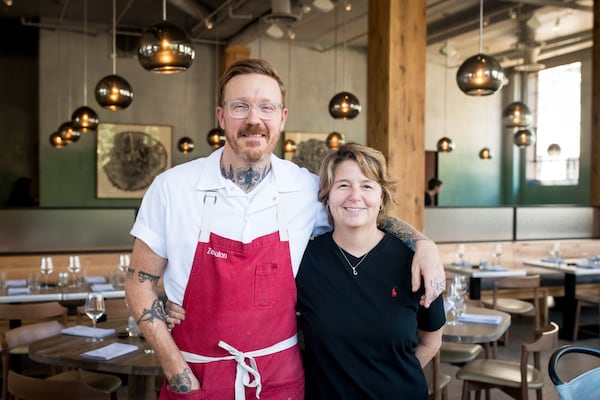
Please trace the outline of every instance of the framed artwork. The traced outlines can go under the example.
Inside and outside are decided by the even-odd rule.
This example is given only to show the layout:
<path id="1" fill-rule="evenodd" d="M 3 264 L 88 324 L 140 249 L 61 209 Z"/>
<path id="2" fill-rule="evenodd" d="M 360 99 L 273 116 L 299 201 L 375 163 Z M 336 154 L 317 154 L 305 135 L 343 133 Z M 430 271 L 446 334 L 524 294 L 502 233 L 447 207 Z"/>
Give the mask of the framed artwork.
<path id="1" fill-rule="evenodd" d="M 330 151 L 326 144 L 328 133 L 314 132 L 286 132 L 284 134 L 284 152 L 283 150 L 284 159 L 292 161 L 302 167 L 306 168 L 313 173 L 318 174 L 321 162 L 324 156 Z M 286 147 L 285 144 L 290 139 L 294 144 L 290 147 Z M 285 150 L 293 150 L 294 151 L 287 151 Z"/>
<path id="2" fill-rule="evenodd" d="M 105 123 L 99 123 L 97 130 L 96 157 L 96 198 L 125 198 L 130 199 L 141 198 L 150 184 L 156 176 L 170 167 L 171 163 L 172 133 L 172 126 Z"/>

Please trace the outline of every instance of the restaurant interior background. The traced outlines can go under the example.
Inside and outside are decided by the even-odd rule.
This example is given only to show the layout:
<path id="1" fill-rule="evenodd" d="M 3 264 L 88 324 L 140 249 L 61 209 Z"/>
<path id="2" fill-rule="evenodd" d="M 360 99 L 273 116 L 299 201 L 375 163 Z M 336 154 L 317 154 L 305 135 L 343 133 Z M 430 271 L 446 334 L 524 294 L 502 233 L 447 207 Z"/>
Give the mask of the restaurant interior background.
<path id="1" fill-rule="evenodd" d="M 265 32 L 270 25 L 262 17 L 270 13 L 270 1 L 166 1 L 167 19 L 191 31 L 196 55 L 188 71 L 169 75 L 154 74 L 143 69 L 136 58 L 137 37 L 123 21 L 134 11 L 147 25 L 161 21 L 162 11 L 160 1 L 118 1 L 117 49 L 116 73 L 126 79 L 135 91 L 131 106 L 117 112 L 101 108 L 94 99 L 95 84 L 115 69 L 112 62 L 111 1 L 88 1 L 88 7 L 102 8 L 86 15 L 86 36 L 83 32 L 82 0 L 49 2 L 55 13 L 38 19 L 16 15 L 14 7 L 39 1 L 13 0 L 12 8 L 3 0 L 0 11 L 0 85 L 5 93 L 0 98 L 0 123 L 4 145 L 0 147 L 0 204 L 6 203 L 13 181 L 22 176 L 32 177 L 41 208 L 136 208 L 140 198 L 98 198 L 96 190 L 96 133 L 86 133 L 76 142 L 56 150 L 48 138 L 84 102 L 97 112 L 101 123 L 134 124 L 172 127 L 170 155 L 172 166 L 213 152 L 205 136 L 215 126 L 215 85 L 227 47 L 242 45 L 250 49 L 250 56 L 266 58 L 278 69 L 288 90 L 286 104 L 290 111 L 285 131 L 298 132 L 343 132 L 347 141 L 366 142 L 367 66 L 367 0 L 334 1 L 338 6 L 332 11 L 320 11 L 312 1 L 291 1 L 292 9 L 310 4 L 312 10 L 288 27 L 282 25 L 284 37 L 274 39 Z M 446 135 L 457 145 L 451 153 L 437 153 L 437 175 L 444 183 L 438 205 L 446 207 L 553 205 L 590 206 L 591 135 L 592 1 L 573 1 L 557 7 L 559 1 L 485 1 L 484 18 L 480 19 L 480 1 L 429 0 L 426 81 L 425 151 L 436 152 L 437 141 Z M 517 72 L 512 67 L 527 62 L 522 29 L 532 24 L 553 36 L 538 45 L 535 61 L 547 67 L 581 61 L 581 108 L 579 176 L 576 183 L 565 186 L 528 184 L 525 172 L 536 145 L 522 149 L 513 144 L 513 131 L 502 124 L 502 112 L 510 102 L 524 101 L 536 112 L 536 87 L 525 84 L 536 72 Z M 456 85 L 456 72 L 462 60 L 478 52 L 479 26 L 483 26 L 483 51 L 497 56 L 506 73 L 506 84 L 498 93 L 483 97 L 466 96 Z M 353 120 L 334 120 L 327 111 L 330 97 L 343 90 L 356 94 L 364 110 Z M 206 21 L 181 10 L 181 3 L 193 3 L 215 19 L 215 28 L 208 31 Z M 195 142 L 195 149 L 187 155 L 177 150 L 177 141 L 186 135 Z M 219 18 L 224 26 L 235 23 L 238 31 L 229 38 L 219 27 Z M 575 46 L 550 49 L 550 44 L 559 42 L 563 34 Z M 478 152 L 488 146 L 495 156 L 489 160 L 479 159 Z M 570 140 L 570 132 L 564 132 L 564 141 Z M 278 146 L 276 153 L 282 156 L 282 148 Z M 343 9 L 350 2 L 351 12 Z"/>

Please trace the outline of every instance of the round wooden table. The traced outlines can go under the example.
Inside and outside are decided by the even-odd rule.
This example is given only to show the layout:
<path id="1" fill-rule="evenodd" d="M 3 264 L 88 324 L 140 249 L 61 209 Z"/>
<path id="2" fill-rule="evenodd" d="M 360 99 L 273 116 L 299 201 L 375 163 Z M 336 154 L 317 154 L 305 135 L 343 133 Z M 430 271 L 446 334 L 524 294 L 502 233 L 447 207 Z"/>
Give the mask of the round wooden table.
<path id="1" fill-rule="evenodd" d="M 511 320 L 510 314 L 492 309 L 471 306 L 467 305 L 466 313 L 471 314 L 476 314 L 498 316 L 502 317 L 499 324 L 464 322 L 459 325 L 451 325 L 445 324 L 443 328 L 443 340 L 450 342 L 473 343 L 488 343 L 493 342 L 500 338 L 510 326 Z"/>
<path id="2" fill-rule="evenodd" d="M 118 338 L 116 334 L 105 338 L 100 342 L 89 342 L 86 337 L 74 336 L 61 334 L 32 343 L 29 347 L 29 357 L 37 362 L 74 368 L 128 375 L 128 400 L 156 399 L 155 386 L 155 378 L 163 374 L 162 369 L 155 355 L 145 340 L 136 337 Z M 80 356 L 84 352 L 108 345 L 115 342 L 121 342 L 138 346 L 140 350 L 111 360 L 97 360 L 87 359 Z M 115 320 L 98 324 L 98 328 L 114 328 L 117 332 L 124 331 L 127 325 L 127 320 Z"/>

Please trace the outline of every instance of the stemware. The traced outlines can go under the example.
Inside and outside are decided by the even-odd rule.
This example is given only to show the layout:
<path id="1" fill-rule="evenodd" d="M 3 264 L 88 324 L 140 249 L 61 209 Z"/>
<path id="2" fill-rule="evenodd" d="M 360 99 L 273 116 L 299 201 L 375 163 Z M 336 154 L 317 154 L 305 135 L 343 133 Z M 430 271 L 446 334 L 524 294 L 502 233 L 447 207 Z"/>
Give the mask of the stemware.
<path id="1" fill-rule="evenodd" d="M 462 264 L 463 266 L 464 260 L 463 261 L 465 250 L 464 244 L 458 244 L 457 247 L 456 255 L 461 266 Z"/>
<path id="2" fill-rule="evenodd" d="M 448 304 L 449 310 L 451 314 L 452 319 L 446 323 L 451 326 L 461 325 L 463 323 L 459 321 L 461 315 L 465 312 L 465 305 L 464 296 L 461 292 L 461 290 L 457 285 L 451 284 L 449 293 L 446 299 Z"/>
<path id="3" fill-rule="evenodd" d="M 492 252 L 492 266 L 499 266 L 501 265 L 500 261 L 500 257 L 502 254 L 503 249 L 501 244 L 497 243 L 497 245 L 496 243 Z"/>
<path id="4" fill-rule="evenodd" d="M 85 308 L 85 312 L 88 317 L 92 320 L 93 326 L 93 337 L 87 340 L 93 342 L 101 341 L 104 339 L 96 337 L 96 324 L 98 319 L 104 314 L 105 310 L 105 304 L 104 299 L 101 293 L 95 293 L 93 292 L 88 294 L 86 301 Z"/>
<path id="5" fill-rule="evenodd" d="M 69 262 L 68 271 L 72 274 L 73 278 L 73 286 L 75 287 L 79 286 L 79 274 L 81 269 L 81 265 L 79 256 L 75 255 L 77 256 L 70 256 L 69 258 Z"/>
<path id="6" fill-rule="evenodd" d="M 558 242 L 554 242 L 550 251 L 551 256 L 555 263 L 558 265 L 560 264 L 560 243 Z"/>
<path id="7" fill-rule="evenodd" d="M 130 256 L 127 254 L 120 254 L 119 264 L 119 268 L 122 272 L 126 273 L 128 268 L 129 268 L 130 262 Z"/>
<path id="8" fill-rule="evenodd" d="M 53 263 L 53 261 L 51 257 L 42 257 L 40 267 L 40 271 L 45 277 L 45 288 L 48 288 L 48 279 L 49 275 L 53 273 L 54 268 Z"/>

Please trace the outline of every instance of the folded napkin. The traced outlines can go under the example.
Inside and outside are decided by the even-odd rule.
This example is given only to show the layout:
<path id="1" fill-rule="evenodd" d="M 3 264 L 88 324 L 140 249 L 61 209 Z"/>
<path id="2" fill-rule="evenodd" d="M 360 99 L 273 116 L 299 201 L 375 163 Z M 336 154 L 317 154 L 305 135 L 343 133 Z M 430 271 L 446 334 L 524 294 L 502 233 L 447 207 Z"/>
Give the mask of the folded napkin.
<path id="1" fill-rule="evenodd" d="M 565 260 L 560 258 L 542 258 L 541 261 L 544 262 L 550 263 L 559 264 L 565 263 Z"/>
<path id="2" fill-rule="evenodd" d="M 468 262 L 464 261 L 460 262 L 458 261 L 454 261 L 451 263 L 453 266 L 468 267 L 473 267 L 474 265 L 475 264 Z"/>
<path id="3" fill-rule="evenodd" d="M 7 290 L 8 296 L 13 295 L 30 294 L 30 289 L 27 287 L 9 287 Z"/>
<path id="4" fill-rule="evenodd" d="M 575 265 L 580 268 L 593 269 L 600 269 L 600 264 L 585 263 L 579 262 L 575 264 Z"/>
<path id="5" fill-rule="evenodd" d="M 92 284 L 91 287 L 92 291 L 97 292 L 102 292 L 113 291 L 115 290 L 112 284 L 104 283 L 95 283 L 97 284 Z"/>
<path id="6" fill-rule="evenodd" d="M 4 282 L 4 286 L 7 288 L 14 287 L 23 287 L 27 286 L 27 281 L 24 279 L 9 279 Z"/>
<path id="7" fill-rule="evenodd" d="M 478 314 L 471 314 L 465 313 L 460 316 L 459 321 L 464 322 L 491 324 L 498 325 L 501 321 L 501 316 L 488 315 Z"/>
<path id="8" fill-rule="evenodd" d="M 116 342 L 105 346 L 101 347 L 97 349 L 86 352 L 81 354 L 81 357 L 90 359 L 101 360 L 110 360 L 133 352 L 139 349 L 134 345 Z"/>
<path id="9" fill-rule="evenodd" d="M 72 327 L 62 329 L 61 333 L 69 335 L 89 337 L 94 337 L 94 331 L 93 327 L 87 326 L 77 325 Z M 115 329 L 96 328 L 96 337 L 105 337 L 113 335 L 115 333 Z"/>
<path id="10" fill-rule="evenodd" d="M 105 277 L 101 276 L 86 276 L 84 279 L 85 282 L 89 284 L 101 283 L 105 283 L 106 281 Z"/>
<path id="11" fill-rule="evenodd" d="M 498 266 L 488 266 L 484 267 L 480 267 L 480 270 L 487 271 L 494 271 L 498 272 L 503 271 L 509 271 L 507 270 L 509 269 Z"/>

